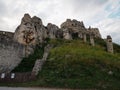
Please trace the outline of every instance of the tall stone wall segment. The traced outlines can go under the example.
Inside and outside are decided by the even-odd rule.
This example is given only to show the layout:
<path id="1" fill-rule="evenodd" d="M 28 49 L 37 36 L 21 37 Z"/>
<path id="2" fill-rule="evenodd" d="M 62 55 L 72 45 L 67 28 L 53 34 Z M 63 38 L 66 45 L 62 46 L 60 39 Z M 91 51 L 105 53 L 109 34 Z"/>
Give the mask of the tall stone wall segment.
<path id="1" fill-rule="evenodd" d="M 108 35 L 106 41 L 107 47 L 107 51 L 110 53 L 114 53 L 113 46 L 112 39 L 110 35 Z"/>
<path id="2" fill-rule="evenodd" d="M 4 72 L 7 73 L 11 72 L 21 61 L 24 56 L 24 46 L 18 43 L 13 41 L 13 35 L 15 34 L 8 32 L 2 32 L 1 30 L 0 35 L 0 73 Z"/>

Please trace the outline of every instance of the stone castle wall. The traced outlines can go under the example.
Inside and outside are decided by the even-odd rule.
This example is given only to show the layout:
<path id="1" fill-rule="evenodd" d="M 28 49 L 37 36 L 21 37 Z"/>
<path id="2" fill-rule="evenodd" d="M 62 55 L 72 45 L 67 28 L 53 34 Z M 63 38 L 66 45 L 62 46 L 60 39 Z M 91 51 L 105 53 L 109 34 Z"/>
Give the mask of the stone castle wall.
<path id="1" fill-rule="evenodd" d="M 0 73 L 5 72 L 7 73 L 14 69 L 21 61 L 24 56 L 24 51 L 23 53 L 24 47 L 24 46 L 19 44 L 19 43 L 14 42 L 13 39 L 13 35 L 15 34 L 8 32 L 4 32 L 0 31 Z"/>

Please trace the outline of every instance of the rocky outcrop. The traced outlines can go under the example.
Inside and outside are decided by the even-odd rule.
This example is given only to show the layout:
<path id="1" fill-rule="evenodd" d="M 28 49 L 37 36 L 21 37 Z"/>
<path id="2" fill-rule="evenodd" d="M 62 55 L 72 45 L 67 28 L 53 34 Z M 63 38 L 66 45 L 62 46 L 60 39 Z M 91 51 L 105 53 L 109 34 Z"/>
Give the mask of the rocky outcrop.
<path id="1" fill-rule="evenodd" d="M 85 33 L 87 35 L 94 34 L 94 37 L 97 38 L 101 38 L 101 35 L 98 29 L 99 28 L 93 28 L 89 27 L 88 29 L 86 28 L 85 27 L 83 22 L 81 20 L 81 22 L 74 19 L 73 20 L 69 19 L 68 19 L 63 23 L 61 25 L 61 29 L 64 30 L 65 29 L 66 32 L 66 30 L 67 28 L 67 31 L 71 32 L 68 34 L 65 33 L 67 32 L 64 33 L 63 31 L 64 35 L 64 38 L 67 37 L 69 36 L 68 35 L 71 35 L 73 39 L 76 38 L 84 38 Z M 65 36 L 66 34 L 67 36 Z"/>
<path id="2" fill-rule="evenodd" d="M 49 37 L 48 36 L 48 34 L 47 36 L 48 32 L 47 28 L 43 25 L 42 20 L 38 17 L 34 16 L 32 19 L 32 23 L 34 24 L 34 27 L 36 31 L 37 40 L 38 42 L 36 43 L 43 43 L 45 38 Z"/>
<path id="3" fill-rule="evenodd" d="M 85 30 L 85 27 L 82 21 L 81 22 L 74 19 L 73 20 L 69 19 L 66 20 L 66 21 L 61 24 L 61 28 L 70 28 L 74 31 L 73 32 L 77 31 L 76 32 L 83 30 Z"/>
<path id="4" fill-rule="evenodd" d="M 90 33 L 91 35 L 91 32 L 94 36 L 94 37 L 98 38 L 102 38 L 98 28 L 93 28 L 89 27 L 87 30 L 89 34 Z"/>
<path id="5" fill-rule="evenodd" d="M 71 29 L 66 28 L 64 29 L 63 30 L 63 38 L 68 40 L 72 40 L 72 33 Z"/>
<path id="6" fill-rule="evenodd" d="M 71 39 L 78 38 L 83 38 L 84 32 L 86 32 L 86 29 L 82 21 L 81 22 L 74 19 L 73 20 L 69 19 L 66 20 L 66 21 L 61 24 L 61 28 L 63 31 L 63 38 L 71 40 Z"/>
<path id="7" fill-rule="evenodd" d="M 36 44 L 43 43 L 44 40 L 47 36 L 47 30 L 43 24 L 42 23 L 41 19 L 35 16 L 32 18 L 31 18 L 29 14 L 25 14 L 21 21 L 21 23 L 17 28 L 14 35 L 14 40 L 19 43 L 25 45 L 26 49 L 25 50 L 25 55 L 27 56 L 33 53 L 34 51 L 34 47 L 35 49 Z"/>
<path id="8" fill-rule="evenodd" d="M 14 33 L 10 32 L 0 31 L 0 44 L 5 43 L 3 42 L 9 42 L 9 43 L 13 41 L 13 39 Z M 8 43 L 6 43 L 6 44 L 7 44 Z"/>
<path id="9" fill-rule="evenodd" d="M 85 33 L 87 35 L 94 34 L 94 37 L 98 37 L 101 38 L 101 36 L 99 30 L 97 28 L 93 28 L 89 27 L 88 29 L 86 28 L 85 27 L 83 21 L 81 21 L 81 22 L 74 19 L 72 21 L 71 19 L 67 19 L 66 21 L 61 24 L 61 28 L 60 28 L 54 24 L 50 23 L 45 27 L 42 22 L 42 21 L 39 17 L 35 16 L 31 18 L 29 14 L 25 14 L 23 18 L 22 19 L 21 23 L 18 27 L 15 32 L 14 38 L 16 41 L 25 45 L 35 45 L 39 43 L 43 43 L 46 37 L 47 38 L 52 38 L 50 39 L 61 38 L 68 39 L 70 40 L 76 38 L 84 38 Z"/>
<path id="10" fill-rule="evenodd" d="M 59 27 L 54 24 L 50 23 L 48 23 L 47 27 L 48 33 L 48 37 L 52 39 L 58 38 L 62 38 L 63 36 L 63 32 L 60 28 L 59 30 Z"/>
<path id="11" fill-rule="evenodd" d="M 31 18 L 29 14 L 25 14 L 21 21 L 21 23 L 15 31 L 14 39 L 18 42 L 25 45 L 27 44 L 28 45 L 35 45 L 39 43 L 42 43 L 43 41 L 47 36 L 47 31 L 46 27 L 42 24 L 42 20 L 39 18 L 35 16 Z"/>
<path id="12" fill-rule="evenodd" d="M 27 14 L 26 13 L 22 19 L 21 23 L 17 28 L 15 31 L 14 38 L 15 41 L 24 45 L 35 45 L 37 41 L 37 34 L 33 23 L 32 22 L 31 17 Z"/>

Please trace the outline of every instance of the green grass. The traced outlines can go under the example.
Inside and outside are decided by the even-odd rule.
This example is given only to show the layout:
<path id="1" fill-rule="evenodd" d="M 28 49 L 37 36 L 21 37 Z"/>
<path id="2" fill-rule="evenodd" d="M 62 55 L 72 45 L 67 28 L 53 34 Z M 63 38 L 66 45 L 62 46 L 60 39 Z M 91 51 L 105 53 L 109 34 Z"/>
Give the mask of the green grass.
<path id="1" fill-rule="evenodd" d="M 113 43 L 114 49 L 115 54 L 116 53 L 120 53 L 120 45 L 119 45 L 115 43 Z"/>
<path id="2" fill-rule="evenodd" d="M 11 86 L 34 86 L 47 87 L 66 88 L 77 88 L 90 89 L 94 88 L 102 90 L 119 90 L 120 88 L 120 53 L 119 51 L 120 47 L 119 45 L 115 46 L 114 51 L 115 49 L 115 54 L 113 54 L 106 52 L 106 49 L 105 42 L 102 40 L 97 39 L 96 42 L 96 46 L 94 47 L 89 45 L 89 43 L 85 43 L 81 40 L 74 40 L 68 41 L 70 40 L 55 39 L 57 40 L 49 40 L 49 43 L 54 45 L 54 47 L 55 48 L 51 49 L 48 59 L 44 65 L 42 71 L 40 71 L 36 81 L 33 81 L 28 83 L 8 84 Z M 113 73 L 112 75 L 108 74 L 111 70 Z"/>
<path id="3" fill-rule="evenodd" d="M 89 88 L 108 89 L 120 89 L 120 56 L 119 56 L 116 54 L 112 54 L 108 53 L 105 51 L 105 47 L 103 47 L 103 44 L 95 45 L 97 46 L 93 47 L 88 44 L 83 43 L 83 41 L 77 40 L 68 41 L 66 40 L 53 40 L 49 42 L 52 43 L 54 43 L 55 47 L 51 50 L 49 57 L 41 72 L 40 72 L 38 76 L 39 80 L 36 81 L 36 85 L 39 86 L 55 87 L 70 88 Z M 109 75 L 108 72 L 111 71 L 114 73 L 111 75 Z"/>

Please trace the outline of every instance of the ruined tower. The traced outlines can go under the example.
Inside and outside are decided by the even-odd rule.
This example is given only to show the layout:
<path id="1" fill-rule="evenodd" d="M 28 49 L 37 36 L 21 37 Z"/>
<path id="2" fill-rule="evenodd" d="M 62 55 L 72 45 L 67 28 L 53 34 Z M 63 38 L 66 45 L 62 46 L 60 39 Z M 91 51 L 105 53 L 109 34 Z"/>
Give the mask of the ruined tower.
<path id="1" fill-rule="evenodd" d="M 87 42 L 86 34 L 84 32 L 83 34 L 83 41 L 86 42 Z"/>
<path id="2" fill-rule="evenodd" d="M 111 53 L 113 53 L 113 46 L 112 39 L 110 35 L 108 35 L 106 40 L 107 46 L 107 51 Z"/>
<path id="3" fill-rule="evenodd" d="M 95 46 L 94 39 L 94 34 L 90 34 L 90 44 L 93 46 Z"/>

